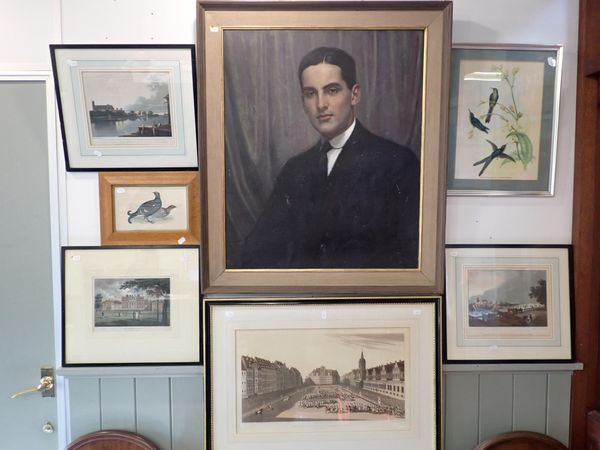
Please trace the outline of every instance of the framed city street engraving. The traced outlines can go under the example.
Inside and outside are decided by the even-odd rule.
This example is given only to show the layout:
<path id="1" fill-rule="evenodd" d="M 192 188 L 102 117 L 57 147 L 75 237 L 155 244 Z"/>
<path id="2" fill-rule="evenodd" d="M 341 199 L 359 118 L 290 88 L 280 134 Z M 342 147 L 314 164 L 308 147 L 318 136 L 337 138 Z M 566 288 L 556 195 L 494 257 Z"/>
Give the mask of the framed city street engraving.
<path id="1" fill-rule="evenodd" d="M 448 156 L 448 193 L 459 195 L 553 195 L 554 187 L 562 59 L 562 46 L 466 46 L 456 45 L 452 51 L 452 60 Z"/>
<path id="2" fill-rule="evenodd" d="M 246 292 L 349 292 L 440 293 L 443 289 L 443 227 L 445 207 L 445 166 L 451 18 L 451 2 L 409 2 L 361 3 L 284 1 L 272 2 L 198 2 L 198 42 L 204 43 L 198 68 L 203 109 L 212 113 L 203 115 L 201 157 L 206 170 L 202 180 L 203 202 L 202 241 L 208 244 L 203 255 L 203 288 L 207 293 Z"/>
<path id="3" fill-rule="evenodd" d="M 176 244 L 199 244 L 199 172 L 171 171 L 167 172 L 99 172 L 100 217 L 101 239 L 102 245 Z"/>
<path id="4" fill-rule="evenodd" d="M 447 279 L 445 311 L 446 335 L 445 362 L 526 362 L 555 361 L 567 362 L 573 360 L 573 343 L 571 321 L 571 247 L 563 245 L 527 246 L 448 245 L 446 249 L 446 261 Z"/>
<path id="5" fill-rule="evenodd" d="M 62 247 L 62 366 L 117 365 L 200 364 L 201 358 L 200 337 L 199 250 L 197 246 L 157 246 L 153 247 Z"/>
<path id="6" fill-rule="evenodd" d="M 195 54 L 193 45 L 50 45 L 66 165 L 68 171 L 122 170 L 193 169 L 198 167 L 195 104 Z"/>
<path id="7" fill-rule="evenodd" d="M 207 450 L 266 450 L 318 448 L 353 450 L 382 447 L 401 450 L 440 449 L 440 400 L 439 297 L 389 298 L 342 298 L 281 299 L 204 299 L 204 317 L 206 434 Z"/>

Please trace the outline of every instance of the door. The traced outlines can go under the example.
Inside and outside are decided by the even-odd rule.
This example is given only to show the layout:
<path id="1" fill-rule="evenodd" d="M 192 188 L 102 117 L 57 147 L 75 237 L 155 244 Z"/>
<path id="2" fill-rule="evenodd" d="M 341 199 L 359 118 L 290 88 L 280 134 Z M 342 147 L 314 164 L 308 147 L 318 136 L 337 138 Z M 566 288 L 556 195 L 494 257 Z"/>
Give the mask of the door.
<path id="1" fill-rule="evenodd" d="M 51 190 L 49 168 L 55 173 L 56 159 L 49 165 L 49 148 L 55 148 L 53 124 L 54 109 L 48 75 L 23 75 L 9 76 L 0 74 L 0 284 L 0 305 L 2 309 L 0 316 L 0 447 L 9 450 L 54 450 L 58 449 L 57 410 L 56 398 L 43 398 L 38 391 L 11 399 L 12 394 L 40 383 L 40 367 L 55 366 L 55 341 L 54 336 L 55 310 L 52 299 L 58 291 L 55 279 L 59 279 L 57 257 L 58 252 L 57 221 L 51 218 L 56 215 L 56 188 Z"/>

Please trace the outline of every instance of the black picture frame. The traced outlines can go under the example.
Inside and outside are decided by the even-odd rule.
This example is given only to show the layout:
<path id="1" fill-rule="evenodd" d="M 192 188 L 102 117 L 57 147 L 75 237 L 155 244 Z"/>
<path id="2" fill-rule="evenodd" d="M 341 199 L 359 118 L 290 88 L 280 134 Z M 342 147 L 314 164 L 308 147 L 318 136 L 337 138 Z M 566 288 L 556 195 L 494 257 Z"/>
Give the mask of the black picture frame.
<path id="1" fill-rule="evenodd" d="M 201 312 L 199 279 L 200 247 L 196 245 L 149 246 L 65 246 L 61 248 L 61 297 L 62 367 L 111 366 L 197 365 L 202 362 L 201 331 Z"/>
<path id="2" fill-rule="evenodd" d="M 70 172 L 136 170 L 193 170 L 198 168 L 196 96 L 196 61 L 194 45 L 166 44 L 115 45 L 109 44 L 86 45 L 82 44 L 51 44 L 50 50 L 60 121 L 66 170 Z"/>
<path id="3" fill-rule="evenodd" d="M 441 296 L 416 297 L 371 297 L 349 298 L 340 297 L 298 298 L 264 297 L 203 299 L 206 450 L 219 450 L 223 448 L 242 450 L 248 445 L 261 445 L 266 450 L 282 448 L 281 439 L 290 450 L 313 444 L 317 446 L 323 430 L 329 426 L 328 448 L 364 449 L 365 442 L 377 446 L 378 439 L 389 444 L 390 435 L 395 437 L 393 449 L 404 450 L 441 449 L 441 351 L 440 332 Z M 361 349 L 355 341 L 345 348 L 353 348 L 351 358 L 370 359 L 381 341 L 395 339 L 400 329 L 404 334 L 403 342 L 410 342 L 403 351 L 391 350 L 397 358 L 405 357 L 402 363 L 407 370 L 401 384 L 410 386 L 401 395 L 414 395 L 410 410 L 394 424 L 376 432 L 363 426 L 349 431 L 350 423 L 346 422 L 344 430 L 334 427 L 343 420 L 318 421 L 312 424 L 282 410 L 293 411 L 299 400 L 289 389 L 283 393 L 269 390 L 263 381 L 244 382 L 244 364 L 253 358 L 265 366 L 274 356 L 244 355 L 245 350 L 259 347 L 264 355 L 270 351 L 285 353 L 274 362 L 281 370 L 301 372 L 298 362 L 304 358 L 308 361 L 323 357 L 317 367 L 327 363 L 323 360 L 332 357 L 330 336 L 349 334 L 357 339 L 371 337 L 373 347 Z M 375 389 L 366 385 L 371 370 L 364 362 L 365 374 L 363 390 Z M 398 425 L 405 419 L 412 423 L 410 432 Z M 265 391 L 260 394 L 251 393 L 251 383 Z M 356 376 L 353 371 L 338 377 L 352 383 L 348 377 Z M 286 344 L 293 342 L 293 350 L 285 354 Z M 340 436 L 339 442 L 331 438 L 332 430 Z M 380 390 L 378 405 L 386 405 Z M 261 431 L 258 435 L 253 433 L 257 421 Z M 384 355 L 383 366 L 393 366 Z M 376 333 L 382 330 L 387 330 L 386 338 Z M 274 415 L 286 416 L 280 422 Z M 296 385 L 293 389 L 310 389 Z M 400 390 L 389 388 L 399 396 Z M 297 432 L 299 439 L 291 438 Z M 303 346 L 310 347 L 308 354 Z M 322 342 L 315 346 L 313 340 Z M 249 400 L 245 405 L 244 394 Z"/>
<path id="4" fill-rule="evenodd" d="M 527 245 L 523 244 L 447 244 L 446 249 L 446 289 L 443 313 L 443 363 L 469 364 L 520 363 L 569 363 L 575 361 L 575 338 L 573 282 L 572 245 L 554 244 Z"/>

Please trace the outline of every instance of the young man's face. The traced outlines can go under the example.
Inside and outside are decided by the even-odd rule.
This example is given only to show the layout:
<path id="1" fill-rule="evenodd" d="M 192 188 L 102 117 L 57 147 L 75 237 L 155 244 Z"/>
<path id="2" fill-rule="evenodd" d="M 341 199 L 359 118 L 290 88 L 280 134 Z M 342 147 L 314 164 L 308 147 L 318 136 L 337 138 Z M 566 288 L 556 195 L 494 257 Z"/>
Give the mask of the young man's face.
<path id="1" fill-rule="evenodd" d="M 354 108 L 360 97 L 360 88 L 357 83 L 350 89 L 341 76 L 341 70 L 339 66 L 326 63 L 308 66 L 301 74 L 303 107 L 313 127 L 325 138 L 330 139 L 340 134 L 350 126 L 354 119 Z"/>

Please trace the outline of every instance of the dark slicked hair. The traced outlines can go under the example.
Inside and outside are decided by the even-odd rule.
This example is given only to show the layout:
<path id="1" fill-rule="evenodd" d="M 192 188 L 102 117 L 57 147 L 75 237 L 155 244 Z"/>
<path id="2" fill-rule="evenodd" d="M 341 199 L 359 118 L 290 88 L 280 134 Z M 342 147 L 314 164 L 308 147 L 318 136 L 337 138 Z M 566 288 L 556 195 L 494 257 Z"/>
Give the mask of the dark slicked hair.
<path id="1" fill-rule="evenodd" d="M 341 70 L 341 74 L 342 78 L 346 83 L 350 90 L 357 82 L 356 75 L 356 66 L 354 58 L 345 51 L 335 47 L 319 47 L 312 50 L 303 57 L 299 64 L 298 71 L 298 75 L 301 86 L 302 86 L 302 73 L 308 66 L 317 65 L 321 63 L 326 63 L 338 66 Z"/>

